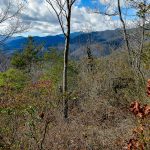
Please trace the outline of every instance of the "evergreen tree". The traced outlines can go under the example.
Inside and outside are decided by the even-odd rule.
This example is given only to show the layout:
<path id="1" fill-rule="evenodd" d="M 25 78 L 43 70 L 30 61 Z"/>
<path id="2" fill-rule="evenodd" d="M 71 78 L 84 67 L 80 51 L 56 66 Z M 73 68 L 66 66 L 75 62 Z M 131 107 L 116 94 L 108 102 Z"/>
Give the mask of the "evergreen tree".
<path id="1" fill-rule="evenodd" d="M 41 44 L 40 46 L 37 46 L 32 37 L 28 37 L 28 41 L 27 44 L 24 49 L 22 53 L 18 53 L 14 54 L 13 59 L 12 57 L 11 63 L 15 68 L 20 69 L 27 69 L 29 73 L 31 71 L 32 65 L 32 64 L 36 62 L 40 59 L 40 55 L 39 53 L 42 48 Z"/>

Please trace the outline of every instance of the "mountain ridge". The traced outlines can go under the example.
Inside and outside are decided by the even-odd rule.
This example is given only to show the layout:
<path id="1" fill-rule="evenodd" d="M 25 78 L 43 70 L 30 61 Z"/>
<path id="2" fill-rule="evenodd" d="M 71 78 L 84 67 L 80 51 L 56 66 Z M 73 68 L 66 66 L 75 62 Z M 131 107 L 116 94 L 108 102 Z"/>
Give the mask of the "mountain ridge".
<path id="1" fill-rule="evenodd" d="M 119 29 L 115 30 L 97 31 L 88 33 L 82 32 L 77 32 L 71 33 L 70 47 L 70 51 L 71 53 L 77 51 L 82 47 L 86 47 L 87 44 L 91 44 L 92 45 L 97 44 L 102 46 L 103 47 L 106 54 L 109 54 L 109 45 L 113 45 L 115 49 L 123 44 L 123 38 L 121 33 Z M 50 47 L 56 48 L 59 50 L 63 50 L 63 48 L 65 41 L 63 34 L 58 34 L 60 35 L 52 35 L 40 37 L 41 36 L 33 36 L 34 42 L 38 44 L 36 45 L 43 44 L 44 48 L 46 49 Z M 20 36 L 16 37 L 12 37 L 6 42 L 5 46 L 3 46 L 1 47 L 1 51 L 5 54 L 6 54 L 10 55 L 17 51 L 21 51 L 23 49 L 27 42 L 28 37 L 25 37 Z M 78 55 L 80 55 L 79 53 Z"/>

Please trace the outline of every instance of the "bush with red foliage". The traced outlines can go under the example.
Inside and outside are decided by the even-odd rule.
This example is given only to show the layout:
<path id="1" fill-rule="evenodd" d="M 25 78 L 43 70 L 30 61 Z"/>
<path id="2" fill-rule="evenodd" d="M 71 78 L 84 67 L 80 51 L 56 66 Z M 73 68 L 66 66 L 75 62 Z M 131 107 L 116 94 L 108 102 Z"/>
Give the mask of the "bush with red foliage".
<path id="1" fill-rule="evenodd" d="M 146 129 L 146 125 L 149 128 L 148 121 L 148 119 L 147 119 L 150 115 L 150 105 L 145 104 L 147 105 L 142 106 L 139 102 L 135 101 L 136 102 L 132 102 L 130 106 L 130 110 L 136 117 L 140 118 L 139 123 L 140 123 L 138 128 L 137 126 L 137 128 L 133 130 L 134 135 L 137 135 L 133 137 L 135 138 L 130 139 L 126 148 L 128 150 L 141 150 L 150 149 L 148 148 L 147 147 L 148 144 L 147 144 L 150 140 L 150 139 L 146 137 L 145 132 L 147 132 Z M 150 80 L 149 78 L 147 85 L 147 93 L 150 98 Z M 149 130 L 150 130 L 150 129 L 147 129 Z M 140 137 L 142 138 L 139 138 Z"/>
<path id="2" fill-rule="evenodd" d="M 148 130 L 149 130 L 148 120 L 149 115 L 150 117 L 150 105 L 146 105 L 142 106 L 139 102 L 135 101 L 136 102 L 132 102 L 130 106 L 130 111 L 137 117 L 141 119 L 139 121 L 138 119 L 139 125 L 139 126 L 133 130 L 134 138 L 130 139 L 126 148 L 128 150 L 143 150 L 148 149 L 147 147 L 149 140 L 149 138 L 147 138 L 147 130 Z M 148 128 L 148 129 L 147 129 L 147 126 Z"/>
<path id="3" fill-rule="evenodd" d="M 150 78 L 147 83 L 147 94 L 150 98 Z"/>
<path id="4" fill-rule="evenodd" d="M 139 118 L 144 118 L 148 116 L 149 114 L 150 116 L 150 106 L 149 105 L 145 105 L 142 107 L 140 103 L 136 101 L 134 102 L 132 102 L 130 106 L 130 111 L 136 116 L 141 117 Z"/>
<path id="5" fill-rule="evenodd" d="M 130 139 L 128 145 L 127 150 L 144 150 L 144 146 L 143 143 L 140 142 L 136 139 Z"/>

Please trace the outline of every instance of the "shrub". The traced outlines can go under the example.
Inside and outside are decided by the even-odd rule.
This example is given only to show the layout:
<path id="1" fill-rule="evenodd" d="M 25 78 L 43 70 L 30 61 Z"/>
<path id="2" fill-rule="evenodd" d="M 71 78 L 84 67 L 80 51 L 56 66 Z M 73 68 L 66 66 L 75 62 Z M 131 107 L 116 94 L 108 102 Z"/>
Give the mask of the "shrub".
<path id="1" fill-rule="evenodd" d="M 5 87 L 16 90 L 22 89 L 24 87 L 27 80 L 27 75 L 23 72 L 17 69 L 10 68 L 10 69 L 5 72 L 0 73 L 0 87 Z"/>

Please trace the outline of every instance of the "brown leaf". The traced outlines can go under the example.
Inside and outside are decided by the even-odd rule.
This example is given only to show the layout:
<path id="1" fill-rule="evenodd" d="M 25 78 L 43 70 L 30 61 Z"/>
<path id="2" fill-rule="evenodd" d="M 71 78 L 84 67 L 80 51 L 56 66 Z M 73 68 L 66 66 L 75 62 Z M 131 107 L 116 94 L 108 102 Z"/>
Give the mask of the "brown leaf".
<path id="1" fill-rule="evenodd" d="M 127 147 L 128 147 L 128 150 L 139 150 L 137 149 L 141 150 L 144 150 L 144 148 L 143 144 L 136 139 L 130 139 Z"/>
<path id="2" fill-rule="evenodd" d="M 144 107 L 144 112 L 145 116 L 146 116 L 150 115 L 150 106 L 146 105 Z"/>

